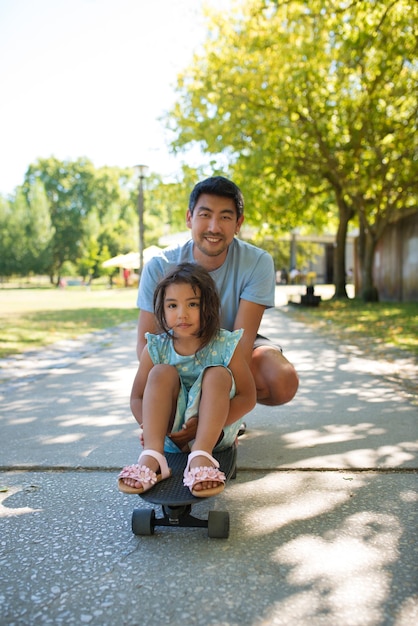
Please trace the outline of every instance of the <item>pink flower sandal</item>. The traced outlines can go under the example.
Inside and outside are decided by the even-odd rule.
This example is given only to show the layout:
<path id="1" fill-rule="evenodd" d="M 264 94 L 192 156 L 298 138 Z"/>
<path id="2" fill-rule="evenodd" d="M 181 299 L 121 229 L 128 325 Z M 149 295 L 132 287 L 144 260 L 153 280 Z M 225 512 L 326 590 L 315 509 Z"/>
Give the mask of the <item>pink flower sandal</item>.
<path id="1" fill-rule="evenodd" d="M 222 492 L 225 486 L 226 477 L 224 473 L 218 469 L 219 467 L 219 462 L 209 454 L 206 452 L 201 450 L 197 450 L 189 454 L 187 465 L 184 471 L 183 484 L 189 488 L 193 496 L 202 498 L 216 495 Z M 196 456 L 204 456 L 212 463 L 214 467 L 205 466 L 201 466 L 190 469 L 190 463 Z M 196 485 L 206 481 L 215 481 L 220 483 L 219 486 L 206 489 L 197 490 L 193 489 Z"/>
<path id="2" fill-rule="evenodd" d="M 118 487 L 121 492 L 129 494 L 140 494 L 152 488 L 156 483 L 168 478 L 171 476 L 171 471 L 168 466 L 166 459 L 163 455 L 153 450 L 145 450 L 141 453 L 137 464 L 124 467 L 118 477 Z M 146 466 L 141 464 L 141 459 L 145 454 L 152 457 L 158 461 L 160 468 L 160 473 L 156 473 Z M 142 487 L 138 488 L 132 487 L 126 484 L 123 480 L 125 478 L 133 479 L 142 483 Z"/>

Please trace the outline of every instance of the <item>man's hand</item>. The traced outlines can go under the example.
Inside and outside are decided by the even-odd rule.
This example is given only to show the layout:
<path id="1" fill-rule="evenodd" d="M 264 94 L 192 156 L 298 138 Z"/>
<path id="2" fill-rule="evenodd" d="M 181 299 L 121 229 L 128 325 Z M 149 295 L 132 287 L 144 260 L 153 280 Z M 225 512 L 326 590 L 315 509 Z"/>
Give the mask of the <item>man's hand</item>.
<path id="1" fill-rule="evenodd" d="M 194 439 L 195 439 L 197 431 L 198 419 L 197 417 L 191 417 L 182 427 L 180 431 L 168 435 L 175 445 L 183 452 L 190 452 L 190 449 L 188 443 Z"/>

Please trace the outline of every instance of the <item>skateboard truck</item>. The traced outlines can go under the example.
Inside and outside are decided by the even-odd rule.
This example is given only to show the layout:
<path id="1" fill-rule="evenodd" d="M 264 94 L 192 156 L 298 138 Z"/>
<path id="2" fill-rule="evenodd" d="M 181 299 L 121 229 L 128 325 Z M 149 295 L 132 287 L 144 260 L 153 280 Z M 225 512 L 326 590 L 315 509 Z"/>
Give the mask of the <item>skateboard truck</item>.
<path id="1" fill-rule="evenodd" d="M 163 517 L 157 517 L 154 509 L 134 509 L 132 516 L 132 532 L 136 535 L 150 536 L 154 534 L 155 527 L 159 526 L 164 527 L 208 528 L 208 537 L 213 538 L 228 538 L 229 534 L 229 513 L 225 511 L 209 511 L 208 519 L 201 519 L 196 517 L 191 514 L 192 504 L 180 506 L 162 506 Z"/>

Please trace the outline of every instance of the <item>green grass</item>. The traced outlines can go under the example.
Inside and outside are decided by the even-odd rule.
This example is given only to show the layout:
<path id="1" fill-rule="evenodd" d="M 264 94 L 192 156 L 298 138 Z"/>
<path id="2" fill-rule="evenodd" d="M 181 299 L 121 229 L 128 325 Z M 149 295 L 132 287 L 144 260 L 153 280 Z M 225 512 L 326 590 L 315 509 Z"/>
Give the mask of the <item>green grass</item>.
<path id="1" fill-rule="evenodd" d="M 316 308 L 311 308 L 299 306 L 288 306 L 288 313 L 300 321 L 309 324 L 319 331 L 330 335 L 344 342 L 354 344 L 370 352 L 382 354 L 400 350 L 409 352 L 418 356 L 418 303 L 365 303 L 356 299 L 347 300 L 325 300 Z"/>
<path id="2" fill-rule="evenodd" d="M 0 288 L 0 358 L 32 349 L 37 349 L 60 340 L 75 338 L 82 334 L 104 329 L 126 322 L 136 322 L 138 313 L 136 306 L 136 289 L 99 289 L 89 290 L 84 287 L 69 287 L 65 289 L 47 288 L 18 289 Z M 379 303 L 367 304 L 355 299 L 345 300 L 324 300 L 317 309 L 298 306 L 285 307 L 288 314 L 326 334 L 346 343 L 351 343 L 377 356 L 386 356 L 400 350 L 418 355 L 418 303 Z"/>
<path id="3" fill-rule="evenodd" d="M 136 289 L 106 289 L 89 291 L 85 288 L 70 287 L 63 290 L 54 288 L 36 289 L 0 289 L 0 358 L 24 352 L 31 349 L 37 349 L 60 340 L 73 339 L 80 335 L 108 328 L 125 322 L 136 321 L 138 316 L 136 305 Z"/>

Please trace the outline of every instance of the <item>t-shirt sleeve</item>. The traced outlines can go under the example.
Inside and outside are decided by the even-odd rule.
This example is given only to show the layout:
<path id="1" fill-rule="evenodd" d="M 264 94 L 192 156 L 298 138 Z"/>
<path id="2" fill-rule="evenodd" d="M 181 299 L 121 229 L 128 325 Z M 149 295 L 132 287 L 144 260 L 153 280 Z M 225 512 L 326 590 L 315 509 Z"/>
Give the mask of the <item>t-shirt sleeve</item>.
<path id="1" fill-rule="evenodd" d="M 273 259 L 269 254 L 264 251 L 259 256 L 249 277 L 240 295 L 241 299 L 247 300 L 264 306 L 268 308 L 275 306 L 275 275 Z"/>
<path id="2" fill-rule="evenodd" d="M 164 275 L 164 270 L 161 261 L 158 257 L 154 257 L 147 262 L 144 266 L 142 272 L 138 290 L 137 305 L 139 309 L 150 312 L 153 312 L 153 304 L 154 292 L 157 284 Z"/>

